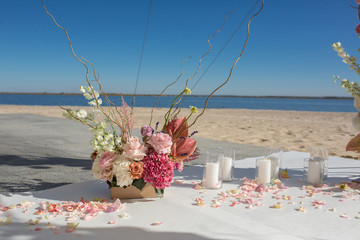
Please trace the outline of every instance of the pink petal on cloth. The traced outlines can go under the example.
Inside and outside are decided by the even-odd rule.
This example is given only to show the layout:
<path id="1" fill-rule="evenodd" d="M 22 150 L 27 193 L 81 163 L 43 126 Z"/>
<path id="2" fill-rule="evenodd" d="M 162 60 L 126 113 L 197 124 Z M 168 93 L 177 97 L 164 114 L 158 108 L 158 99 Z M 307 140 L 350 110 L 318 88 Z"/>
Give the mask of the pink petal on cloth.
<path id="1" fill-rule="evenodd" d="M 67 228 L 66 231 L 66 233 L 71 233 L 76 229 L 72 228 Z"/>
<path id="2" fill-rule="evenodd" d="M 158 226 L 163 225 L 163 222 L 159 221 L 157 221 L 151 224 L 153 226 Z"/>
<path id="3" fill-rule="evenodd" d="M 97 214 L 87 214 L 84 216 L 80 218 L 83 220 L 91 220 L 97 217 Z"/>
<path id="4" fill-rule="evenodd" d="M 121 204 L 121 202 L 118 198 L 115 202 L 106 209 L 103 211 L 107 213 L 111 212 L 115 212 L 115 211 L 123 209 L 126 205 L 127 204 Z"/>

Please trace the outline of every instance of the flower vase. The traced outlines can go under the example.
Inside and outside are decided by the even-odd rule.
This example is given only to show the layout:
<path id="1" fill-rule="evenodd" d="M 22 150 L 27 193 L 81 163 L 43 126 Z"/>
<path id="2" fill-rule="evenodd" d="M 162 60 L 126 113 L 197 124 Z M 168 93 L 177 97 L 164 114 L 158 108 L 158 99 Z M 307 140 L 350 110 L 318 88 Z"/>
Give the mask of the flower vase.
<path id="1" fill-rule="evenodd" d="M 161 190 L 155 189 L 150 183 L 146 183 L 146 185 L 140 190 L 134 186 L 132 185 L 129 186 L 125 188 L 121 187 L 112 187 L 110 188 L 111 192 L 111 199 L 117 199 L 115 198 L 126 199 L 132 199 L 149 198 L 153 198 L 162 197 L 163 195 L 163 191 Z"/>

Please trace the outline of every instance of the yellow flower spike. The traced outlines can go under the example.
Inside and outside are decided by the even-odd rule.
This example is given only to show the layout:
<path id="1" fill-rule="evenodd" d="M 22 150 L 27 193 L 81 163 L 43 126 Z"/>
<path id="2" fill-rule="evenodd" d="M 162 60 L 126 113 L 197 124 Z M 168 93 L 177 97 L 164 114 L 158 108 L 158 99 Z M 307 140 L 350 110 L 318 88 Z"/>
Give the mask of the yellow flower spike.
<path id="1" fill-rule="evenodd" d="M 194 106 L 190 106 L 191 112 L 193 113 L 197 113 L 198 111 L 196 107 Z"/>
<path id="2" fill-rule="evenodd" d="M 186 95 L 190 95 L 191 94 L 191 90 L 190 89 L 186 87 L 184 91 L 184 92 Z"/>

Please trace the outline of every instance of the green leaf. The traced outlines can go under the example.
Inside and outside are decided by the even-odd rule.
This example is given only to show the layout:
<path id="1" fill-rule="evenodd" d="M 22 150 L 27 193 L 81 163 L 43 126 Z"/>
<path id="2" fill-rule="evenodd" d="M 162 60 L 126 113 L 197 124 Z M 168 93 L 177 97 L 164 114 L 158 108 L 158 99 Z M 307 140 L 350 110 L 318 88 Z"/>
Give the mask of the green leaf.
<path id="1" fill-rule="evenodd" d="M 138 179 L 135 179 L 132 184 L 134 186 L 140 190 L 141 191 L 146 184 L 142 178 Z"/>
<path id="2" fill-rule="evenodd" d="M 360 153 L 360 134 L 356 135 L 355 137 L 350 140 L 346 147 L 346 151 L 353 151 L 359 153 Z"/>

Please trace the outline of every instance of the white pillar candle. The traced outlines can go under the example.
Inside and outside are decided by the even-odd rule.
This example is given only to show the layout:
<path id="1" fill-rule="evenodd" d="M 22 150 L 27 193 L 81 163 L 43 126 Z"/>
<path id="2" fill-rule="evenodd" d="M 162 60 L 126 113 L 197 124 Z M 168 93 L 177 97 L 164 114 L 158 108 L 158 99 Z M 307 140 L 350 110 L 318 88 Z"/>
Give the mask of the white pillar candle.
<path id="1" fill-rule="evenodd" d="M 319 184 L 321 184 L 321 166 L 320 161 L 312 161 L 310 160 L 308 164 L 308 183 L 316 185 Z"/>
<path id="2" fill-rule="evenodd" d="M 264 184 L 269 184 L 271 180 L 271 161 L 267 159 L 261 159 L 263 160 L 258 160 L 258 179 L 259 183 Z"/>
<path id="3" fill-rule="evenodd" d="M 205 183 L 205 187 L 208 188 L 218 188 L 219 172 L 219 163 L 206 163 L 206 168 Z"/>
<path id="4" fill-rule="evenodd" d="M 233 162 L 232 158 L 228 157 L 222 157 L 221 156 L 220 161 L 222 165 L 222 177 L 223 181 L 232 181 L 232 168 Z"/>

